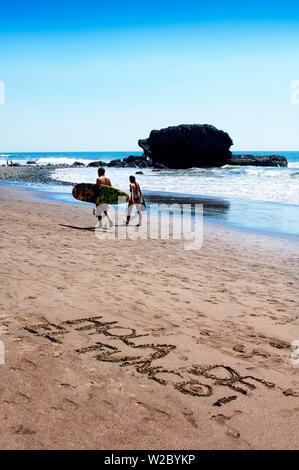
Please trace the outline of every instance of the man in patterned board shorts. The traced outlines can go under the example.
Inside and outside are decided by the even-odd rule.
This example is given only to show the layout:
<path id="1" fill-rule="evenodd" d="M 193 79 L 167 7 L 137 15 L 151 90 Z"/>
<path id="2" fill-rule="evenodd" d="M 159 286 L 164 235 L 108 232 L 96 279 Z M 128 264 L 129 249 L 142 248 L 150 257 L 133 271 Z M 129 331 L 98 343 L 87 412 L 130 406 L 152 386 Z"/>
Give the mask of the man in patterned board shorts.
<path id="1" fill-rule="evenodd" d="M 113 223 L 109 215 L 108 208 L 109 208 L 108 204 L 104 203 L 104 204 L 97 205 L 96 210 L 96 214 L 98 218 L 99 224 L 99 228 L 102 228 L 102 224 L 103 214 L 108 218 L 109 223 L 109 227 L 112 227 Z M 110 179 L 105 176 L 105 169 L 101 167 L 101 168 L 98 169 L 98 177 L 96 183 L 97 187 L 100 189 L 101 185 L 112 186 Z"/>

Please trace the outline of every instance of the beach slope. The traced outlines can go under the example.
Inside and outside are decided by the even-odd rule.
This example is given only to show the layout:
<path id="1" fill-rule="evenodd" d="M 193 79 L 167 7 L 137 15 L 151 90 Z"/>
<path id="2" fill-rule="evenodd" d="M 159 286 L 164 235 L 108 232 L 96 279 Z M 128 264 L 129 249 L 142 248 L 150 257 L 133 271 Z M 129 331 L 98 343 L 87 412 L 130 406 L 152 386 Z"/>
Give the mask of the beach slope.
<path id="1" fill-rule="evenodd" d="M 5 346 L 5 364 L 0 364 L 0 449 L 298 449 L 299 421 L 299 389 L 298 366 L 292 360 L 291 342 L 299 339 L 298 312 L 298 246 L 287 241 L 205 224 L 204 245 L 200 250 L 186 251 L 179 240 L 154 240 L 107 239 L 105 232 L 95 233 L 91 206 L 61 203 L 40 198 L 37 192 L 0 186 L 1 247 L 0 339 Z"/>

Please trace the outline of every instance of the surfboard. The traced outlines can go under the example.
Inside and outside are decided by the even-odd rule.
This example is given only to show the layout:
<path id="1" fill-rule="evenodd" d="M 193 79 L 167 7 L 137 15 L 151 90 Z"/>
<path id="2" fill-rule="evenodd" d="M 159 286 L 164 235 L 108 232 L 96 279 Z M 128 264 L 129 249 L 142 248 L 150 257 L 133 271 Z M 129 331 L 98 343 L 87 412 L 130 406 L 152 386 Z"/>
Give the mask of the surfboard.
<path id="1" fill-rule="evenodd" d="M 126 193 L 116 188 L 104 185 L 98 186 L 94 184 L 85 183 L 81 183 L 73 187 L 72 195 L 75 199 L 86 202 L 92 203 L 97 205 L 106 203 L 107 204 L 115 205 L 125 203 L 129 201 L 129 195 Z"/>

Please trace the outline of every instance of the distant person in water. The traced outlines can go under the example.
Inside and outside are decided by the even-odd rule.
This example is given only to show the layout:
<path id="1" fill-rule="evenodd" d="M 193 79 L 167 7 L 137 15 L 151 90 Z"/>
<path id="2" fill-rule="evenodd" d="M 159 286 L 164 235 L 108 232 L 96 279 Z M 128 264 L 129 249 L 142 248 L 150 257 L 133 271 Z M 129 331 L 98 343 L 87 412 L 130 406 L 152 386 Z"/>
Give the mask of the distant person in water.
<path id="1" fill-rule="evenodd" d="M 142 197 L 142 193 L 140 187 L 140 186 L 136 181 L 135 177 L 130 175 L 129 179 L 130 183 L 130 198 L 128 208 L 126 223 L 128 225 L 130 220 L 133 207 L 135 206 L 138 213 L 139 219 L 137 226 L 141 226 L 142 222 L 142 214 L 141 209 Z"/>
<path id="2" fill-rule="evenodd" d="M 109 215 L 108 208 L 109 208 L 108 204 L 101 204 L 96 207 L 96 212 L 98 219 L 99 223 L 99 227 L 102 228 L 102 224 L 103 214 L 107 217 L 109 222 L 109 226 L 112 227 L 113 223 Z M 101 167 L 101 168 L 98 169 L 98 177 L 96 183 L 96 184 L 99 189 L 102 185 L 111 186 L 112 186 L 110 179 L 105 176 L 105 169 Z"/>

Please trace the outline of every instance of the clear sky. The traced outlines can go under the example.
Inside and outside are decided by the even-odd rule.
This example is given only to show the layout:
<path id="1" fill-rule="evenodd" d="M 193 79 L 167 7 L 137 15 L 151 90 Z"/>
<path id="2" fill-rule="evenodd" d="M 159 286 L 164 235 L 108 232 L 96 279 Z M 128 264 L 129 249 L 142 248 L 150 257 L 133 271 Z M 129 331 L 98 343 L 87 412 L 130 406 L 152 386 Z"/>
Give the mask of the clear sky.
<path id="1" fill-rule="evenodd" d="M 138 150 L 137 139 L 147 137 L 150 130 L 185 123 L 209 123 L 228 132 L 234 141 L 233 150 L 299 150 L 299 105 L 291 104 L 292 82 L 299 79 L 299 2 L 294 0 L 276 1 L 249 0 L 237 1 L 165 0 L 79 1 L 20 1 L 4 2 L 0 0 L 0 79 L 5 85 L 5 104 L 0 105 L 0 153 L 16 151 L 75 151 Z"/>

